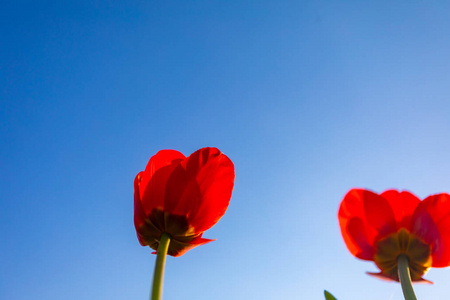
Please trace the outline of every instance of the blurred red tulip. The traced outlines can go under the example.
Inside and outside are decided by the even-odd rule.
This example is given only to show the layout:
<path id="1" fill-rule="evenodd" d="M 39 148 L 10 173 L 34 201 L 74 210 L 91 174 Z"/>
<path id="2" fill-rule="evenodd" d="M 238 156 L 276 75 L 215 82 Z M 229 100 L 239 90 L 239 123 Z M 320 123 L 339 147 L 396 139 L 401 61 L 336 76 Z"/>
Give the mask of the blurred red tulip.
<path id="1" fill-rule="evenodd" d="M 175 150 L 164 150 L 160 151 L 150 159 L 144 171 L 139 173 L 135 178 L 134 205 L 134 222 L 140 244 L 157 250 L 161 234 L 167 232 L 171 237 L 168 254 L 174 256 L 180 256 L 194 247 L 213 241 L 202 237 L 203 232 L 212 227 L 224 215 L 229 203 L 234 183 L 234 166 L 230 159 L 215 148 L 203 148 L 193 153 L 188 157 Z"/>
<path id="2" fill-rule="evenodd" d="M 379 195 L 365 189 L 352 189 L 346 195 L 341 203 L 338 215 L 342 235 L 349 251 L 358 258 L 375 262 L 381 272 L 368 274 L 384 279 L 399 281 L 397 266 L 397 258 L 401 253 L 408 257 L 411 277 L 412 281 L 428 281 L 422 278 L 430 267 L 445 267 L 450 266 L 450 195 L 444 193 L 430 196 L 422 201 L 408 191 L 387 190 Z"/>

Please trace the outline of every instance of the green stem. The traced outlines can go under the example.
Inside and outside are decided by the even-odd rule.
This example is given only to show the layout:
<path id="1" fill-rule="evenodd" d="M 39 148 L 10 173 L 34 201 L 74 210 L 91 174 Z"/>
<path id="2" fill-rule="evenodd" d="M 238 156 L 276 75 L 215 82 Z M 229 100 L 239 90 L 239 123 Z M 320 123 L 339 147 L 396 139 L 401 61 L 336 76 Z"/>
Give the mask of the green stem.
<path id="1" fill-rule="evenodd" d="M 165 263 L 167 253 L 170 242 L 171 236 L 166 233 L 162 233 L 157 251 L 157 254 L 155 266 L 153 279 L 153 283 L 151 296 L 151 300 L 160 300 L 162 295 L 163 280 Z"/>
<path id="2" fill-rule="evenodd" d="M 403 293 L 405 300 L 417 300 L 412 285 L 411 277 L 410 276 L 409 263 L 409 259 L 405 254 L 404 256 L 403 254 L 398 256 L 397 261 L 398 259 L 398 272 L 401 285 Z"/>

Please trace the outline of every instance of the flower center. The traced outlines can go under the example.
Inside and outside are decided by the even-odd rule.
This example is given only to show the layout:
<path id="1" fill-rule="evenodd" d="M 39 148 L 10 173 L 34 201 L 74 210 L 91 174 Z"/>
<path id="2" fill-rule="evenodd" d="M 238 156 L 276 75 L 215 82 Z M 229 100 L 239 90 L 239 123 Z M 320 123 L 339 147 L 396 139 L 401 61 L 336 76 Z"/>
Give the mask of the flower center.
<path id="1" fill-rule="evenodd" d="M 409 267 L 412 281 L 420 280 L 422 276 L 426 273 L 431 266 L 432 261 L 431 254 L 431 247 L 418 237 L 411 233 L 406 228 L 402 228 L 396 233 L 392 234 L 387 237 L 380 240 L 376 243 L 376 247 L 377 247 L 374 259 L 376 264 L 385 275 L 398 281 L 398 264 L 397 260 L 399 255 L 403 254 L 407 256 L 409 260 Z"/>

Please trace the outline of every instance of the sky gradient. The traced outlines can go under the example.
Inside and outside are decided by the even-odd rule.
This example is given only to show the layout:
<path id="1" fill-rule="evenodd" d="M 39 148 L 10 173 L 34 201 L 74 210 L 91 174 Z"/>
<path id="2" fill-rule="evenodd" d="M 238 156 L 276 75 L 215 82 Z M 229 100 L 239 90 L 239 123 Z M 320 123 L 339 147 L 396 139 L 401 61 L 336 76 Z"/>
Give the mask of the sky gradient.
<path id="1" fill-rule="evenodd" d="M 217 147 L 235 163 L 236 180 L 229 208 L 219 223 L 203 235 L 216 241 L 189 251 L 185 256 L 167 259 L 164 299 L 224 300 L 229 299 L 323 299 L 323 289 L 331 291 L 339 300 L 402 299 L 400 285 L 368 277 L 365 271 L 378 271 L 373 263 L 359 260 L 349 254 L 341 237 L 337 217 L 339 203 L 350 188 L 360 187 L 379 192 L 392 188 L 408 190 L 420 197 L 449 191 L 450 165 L 450 3 L 446 1 L 125 1 L 16 1 L 6 1 L 0 13 L 0 152 L 1 158 L 0 189 L 0 298 L 9 300 L 38 299 L 123 299 L 148 299 L 155 258 L 150 249 L 139 246 L 133 224 L 133 180 L 152 155 L 162 149 L 175 149 L 187 155 L 204 146 Z M 436 284 L 415 286 L 419 300 L 447 299 L 450 269 L 432 269 L 425 277 Z"/>

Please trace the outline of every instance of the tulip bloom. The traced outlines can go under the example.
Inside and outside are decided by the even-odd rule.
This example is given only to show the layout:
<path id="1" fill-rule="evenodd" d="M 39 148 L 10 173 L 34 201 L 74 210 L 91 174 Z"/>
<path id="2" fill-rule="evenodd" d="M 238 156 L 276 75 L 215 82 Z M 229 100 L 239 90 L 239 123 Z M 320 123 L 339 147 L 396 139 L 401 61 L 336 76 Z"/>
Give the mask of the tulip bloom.
<path id="1" fill-rule="evenodd" d="M 203 148 L 193 153 L 188 157 L 175 150 L 163 150 L 151 157 L 144 171 L 137 174 L 134 184 L 134 222 L 139 242 L 143 246 L 148 246 L 157 251 L 163 232 L 171 236 L 167 254 L 178 257 L 194 247 L 213 241 L 202 237 L 203 232 L 212 227 L 224 215 L 229 203 L 234 183 L 234 166 L 230 159 L 215 148 Z"/>
<path id="2" fill-rule="evenodd" d="M 383 279 L 399 281 L 398 268 L 398 257 L 407 256 L 412 281 L 427 281 L 421 277 L 432 267 L 445 267 L 450 266 L 450 195 L 443 193 L 430 196 L 422 201 L 409 192 L 405 191 L 388 190 L 378 195 L 370 191 L 362 189 L 352 189 L 346 195 L 341 203 L 338 215 L 342 235 L 349 251 L 358 258 L 374 262 L 381 271 L 380 273 L 368 273 Z"/>

